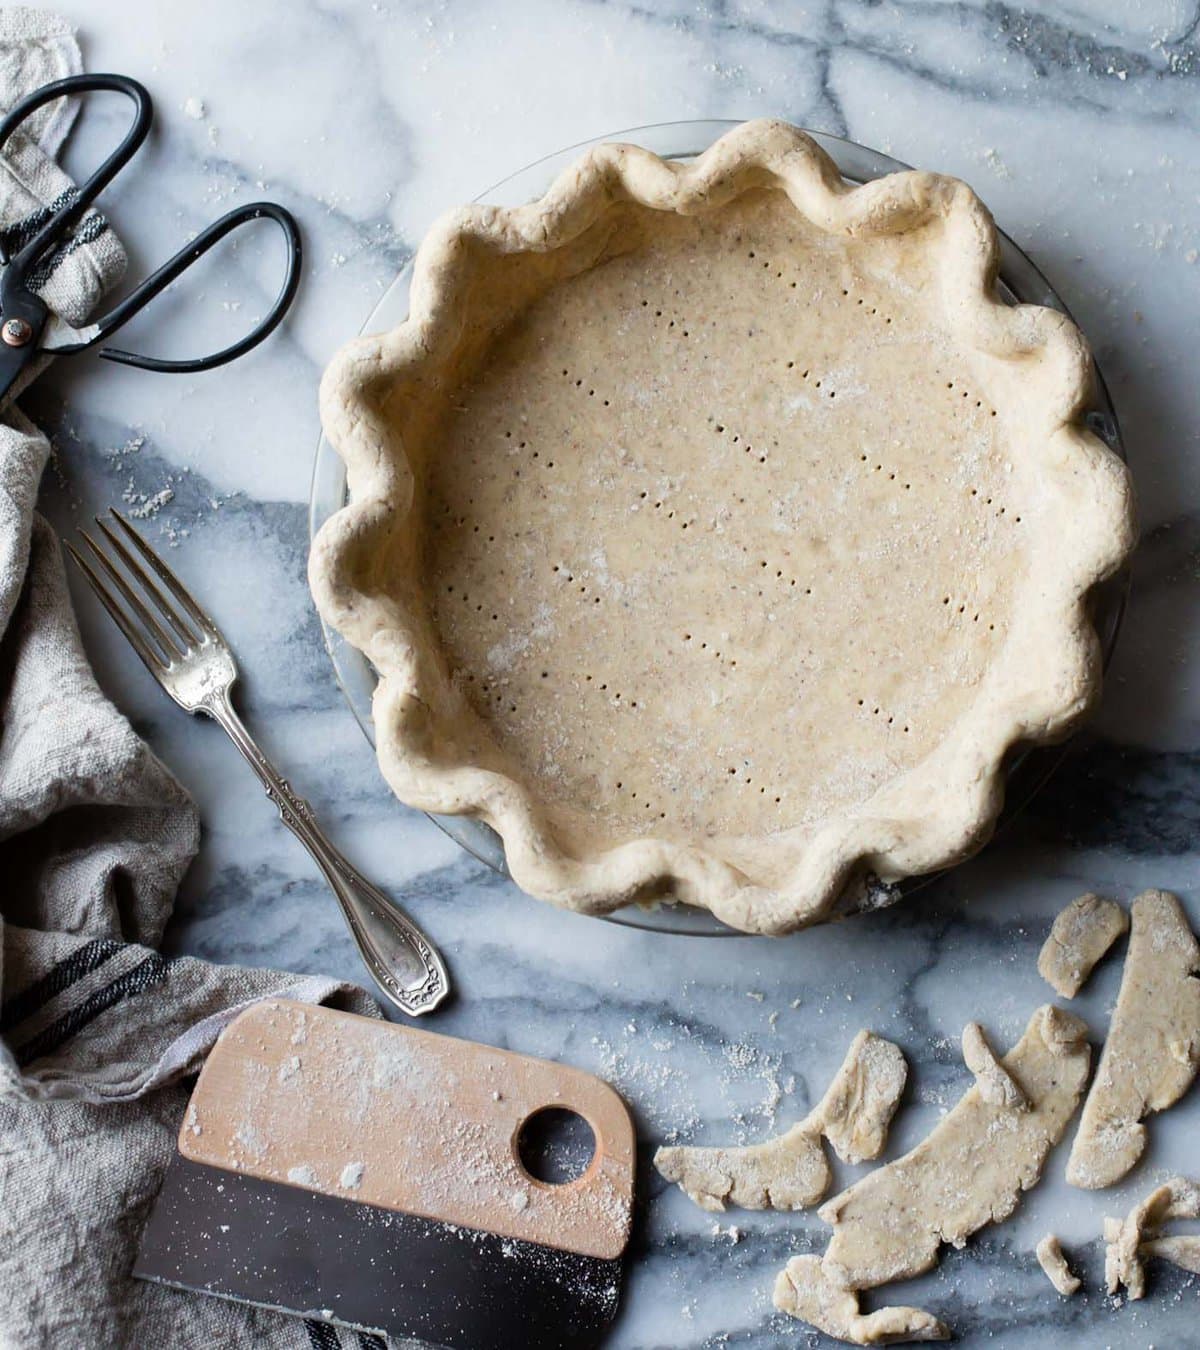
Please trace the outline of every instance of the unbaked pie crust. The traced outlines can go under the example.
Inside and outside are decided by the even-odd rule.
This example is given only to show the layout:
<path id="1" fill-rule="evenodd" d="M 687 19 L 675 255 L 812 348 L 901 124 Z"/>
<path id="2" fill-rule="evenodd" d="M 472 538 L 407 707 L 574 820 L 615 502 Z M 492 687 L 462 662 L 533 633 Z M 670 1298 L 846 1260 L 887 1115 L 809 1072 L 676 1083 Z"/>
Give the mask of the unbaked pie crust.
<path id="1" fill-rule="evenodd" d="M 415 260 L 409 320 L 390 333 L 353 342 L 333 360 L 321 388 L 323 426 L 348 468 L 350 500 L 315 540 L 309 574 L 320 611 L 379 671 L 374 708 L 381 770 L 401 800 L 430 812 L 474 814 L 501 833 L 512 877 L 531 894 L 593 914 L 662 894 L 705 907 L 735 928 L 775 934 L 833 916 L 862 898 L 864 879 L 925 873 L 968 855 L 988 837 L 1002 800 L 1002 763 L 1011 745 L 1063 736 L 1094 702 L 1100 659 L 1085 600 L 1092 585 L 1119 567 L 1134 539 L 1126 469 L 1080 422 L 1092 366 L 1083 337 L 1061 313 L 998 299 L 996 234 L 988 212 L 961 181 L 910 171 L 852 188 L 808 136 L 775 120 L 737 127 L 692 163 L 667 162 L 633 145 L 591 149 L 536 202 L 519 208 L 462 207 L 434 226 Z"/>

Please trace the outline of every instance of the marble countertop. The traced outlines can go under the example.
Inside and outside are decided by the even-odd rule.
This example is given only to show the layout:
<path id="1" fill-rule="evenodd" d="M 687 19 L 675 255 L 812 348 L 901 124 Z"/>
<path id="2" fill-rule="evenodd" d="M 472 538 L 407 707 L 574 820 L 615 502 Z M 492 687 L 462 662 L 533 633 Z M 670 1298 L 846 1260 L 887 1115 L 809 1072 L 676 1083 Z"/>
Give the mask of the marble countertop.
<path id="1" fill-rule="evenodd" d="M 248 359 L 210 376 L 160 378 L 88 360 L 59 362 L 26 401 L 56 436 L 43 508 L 64 535 L 109 504 L 130 504 L 219 619 L 242 660 L 245 718 L 362 869 L 399 897 L 446 949 L 460 995 L 432 1027 L 587 1068 L 614 1082 L 634 1109 L 645 1159 L 661 1140 L 760 1139 L 798 1118 L 823 1089 L 856 1029 L 867 1025 L 902 1044 L 915 1071 L 888 1155 L 912 1145 L 969 1084 L 957 1047 L 963 1022 L 977 1017 L 1006 1046 L 1048 994 L 1034 959 L 1054 913 L 1085 888 L 1127 899 L 1151 884 L 1180 892 L 1197 924 L 1197 559 L 1200 398 L 1194 339 L 1200 278 L 1200 20 L 1193 4 L 1148 0 L 1136 7 L 1081 0 L 1024 10 L 986 0 L 944 4 L 540 0 L 162 5 L 143 0 L 63 0 L 82 34 L 88 68 L 124 70 L 147 83 L 160 109 L 156 138 L 105 200 L 139 275 L 229 205 L 267 194 L 293 208 L 306 232 L 305 282 L 289 327 Z M 660 936 L 557 912 L 525 897 L 391 797 L 333 680 L 304 578 L 318 374 L 334 349 L 357 330 L 435 215 L 547 152 L 612 130 L 661 121 L 773 113 L 969 180 L 1057 286 L 1092 340 L 1123 422 L 1144 522 L 1130 608 L 1100 715 L 1030 810 L 976 860 L 889 912 L 777 941 Z M 168 936 L 171 952 L 362 978 L 332 898 L 222 734 L 169 705 L 87 595 L 77 595 L 83 631 L 104 687 L 199 800 L 206 832 Z M 1149 1156 L 1120 1190 L 1095 1196 L 1065 1187 L 1061 1148 L 1012 1221 L 985 1231 L 927 1278 L 891 1292 L 950 1321 L 964 1346 L 1160 1346 L 1194 1339 L 1195 1281 L 1158 1269 L 1146 1302 L 1114 1309 L 1101 1292 L 1101 1217 L 1124 1211 L 1170 1169 L 1196 1172 L 1197 1094 L 1152 1124 Z M 642 1166 L 642 1203 L 615 1347 L 809 1344 L 809 1332 L 770 1310 L 772 1277 L 790 1253 L 822 1250 L 826 1229 L 814 1215 L 704 1214 Z M 138 325 L 137 338 L 184 355 L 233 332 L 268 301 L 279 260 L 265 234 L 211 265 Z M 1061 1302 L 1033 1261 L 1035 1241 L 1053 1229 L 1086 1269 L 1087 1294 Z M 68 167 L 93 163 L 122 116 L 114 103 L 90 109 L 67 154 Z M 1076 1003 L 1099 1043 L 1120 976 L 1110 961 Z"/>

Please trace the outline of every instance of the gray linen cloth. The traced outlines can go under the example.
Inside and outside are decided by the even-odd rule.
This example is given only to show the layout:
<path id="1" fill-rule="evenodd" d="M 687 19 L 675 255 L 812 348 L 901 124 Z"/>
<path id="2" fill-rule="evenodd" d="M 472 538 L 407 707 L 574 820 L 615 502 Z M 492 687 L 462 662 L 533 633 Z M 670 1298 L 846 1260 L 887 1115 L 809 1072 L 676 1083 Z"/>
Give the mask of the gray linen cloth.
<path id="1" fill-rule="evenodd" d="M 56 538 L 33 509 L 49 449 L 48 440 L 11 405 L 0 411 L 0 1347 L 171 1347 L 383 1345 L 375 1338 L 136 1281 L 129 1274 L 140 1231 L 172 1150 L 189 1091 L 180 1081 L 194 1071 L 224 1025 L 248 1002 L 276 993 L 307 1001 L 335 999 L 359 1012 L 379 1012 L 363 992 L 327 979 L 213 966 L 190 958 L 167 960 L 157 950 L 178 884 L 199 844 L 198 814 L 185 792 L 99 691 L 80 645 Z M 28 133 L 10 143 L 0 166 L 0 232 L 10 248 L 28 235 L 72 186 L 53 161 L 75 111 L 62 102 L 39 113 Z M 101 216 L 92 212 L 44 267 L 38 289 L 61 320 L 78 326 L 125 266 L 123 249 Z M 45 81 L 81 70 L 79 48 L 68 25 L 44 10 L 0 9 L 0 103 L 4 108 Z"/>

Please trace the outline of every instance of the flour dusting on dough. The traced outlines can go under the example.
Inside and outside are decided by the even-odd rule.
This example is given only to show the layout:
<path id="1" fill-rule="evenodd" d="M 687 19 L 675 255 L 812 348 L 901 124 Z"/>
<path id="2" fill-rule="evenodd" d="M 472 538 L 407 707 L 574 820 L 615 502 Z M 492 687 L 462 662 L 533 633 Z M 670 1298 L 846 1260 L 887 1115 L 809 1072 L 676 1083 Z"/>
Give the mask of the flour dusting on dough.
<path id="1" fill-rule="evenodd" d="M 1056 918 L 1038 959 L 1038 972 L 1063 998 L 1073 998 L 1086 981 L 1092 970 L 1116 940 L 1128 930 L 1129 920 L 1123 908 L 1115 902 L 1087 893 L 1072 901 Z"/>

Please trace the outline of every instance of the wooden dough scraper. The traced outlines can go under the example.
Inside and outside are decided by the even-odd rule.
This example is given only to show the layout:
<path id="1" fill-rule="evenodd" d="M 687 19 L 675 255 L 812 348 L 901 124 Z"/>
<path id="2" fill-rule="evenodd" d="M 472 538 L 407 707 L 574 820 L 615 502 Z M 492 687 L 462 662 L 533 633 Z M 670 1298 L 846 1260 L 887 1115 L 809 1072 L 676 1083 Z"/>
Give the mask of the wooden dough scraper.
<path id="1" fill-rule="evenodd" d="M 272 998 L 249 1007 L 222 1034 L 201 1071 L 180 1131 L 178 1147 L 142 1237 L 133 1273 L 139 1277 L 364 1330 L 413 1337 L 464 1350 L 546 1350 L 597 1345 L 616 1312 L 632 1207 L 635 1137 L 627 1107 L 606 1083 L 574 1068 L 319 1007 Z M 522 1165 L 518 1142 L 529 1119 L 554 1107 L 581 1115 L 594 1135 L 595 1151 L 583 1174 L 561 1185 L 536 1180 Z"/>

